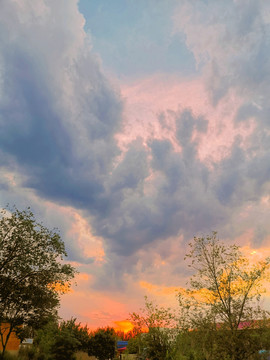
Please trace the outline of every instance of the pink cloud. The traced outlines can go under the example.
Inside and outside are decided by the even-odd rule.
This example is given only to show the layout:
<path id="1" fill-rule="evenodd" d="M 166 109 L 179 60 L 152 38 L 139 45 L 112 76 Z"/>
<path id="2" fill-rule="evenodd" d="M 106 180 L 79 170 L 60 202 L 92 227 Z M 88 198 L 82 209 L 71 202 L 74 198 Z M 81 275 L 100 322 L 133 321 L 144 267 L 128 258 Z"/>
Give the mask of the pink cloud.
<path id="1" fill-rule="evenodd" d="M 195 116 L 202 116 L 209 121 L 207 133 L 203 134 L 195 133 L 194 137 L 199 143 L 198 153 L 201 160 L 206 161 L 218 161 L 230 154 L 230 149 L 237 135 L 241 135 L 242 139 L 243 147 L 254 129 L 254 125 L 251 121 L 246 124 L 241 124 L 236 127 L 234 123 L 234 119 L 239 108 L 242 103 L 241 99 L 233 93 L 228 94 L 215 108 L 211 102 L 204 81 L 204 77 L 199 77 L 190 79 L 176 78 L 171 78 L 160 75 L 149 78 L 141 79 L 132 83 L 122 83 L 122 95 L 125 100 L 125 113 L 124 132 L 118 135 L 118 141 L 123 148 L 131 141 L 140 136 L 146 142 L 150 139 L 155 138 L 162 139 L 166 138 L 171 140 L 174 145 L 176 150 L 181 151 L 181 149 L 176 142 L 175 135 L 175 119 L 178 113 L 187 108 L 190 109 Z M 165 126 L 158 120 L 162 113 L 165 117 L 164 121 Z"/>

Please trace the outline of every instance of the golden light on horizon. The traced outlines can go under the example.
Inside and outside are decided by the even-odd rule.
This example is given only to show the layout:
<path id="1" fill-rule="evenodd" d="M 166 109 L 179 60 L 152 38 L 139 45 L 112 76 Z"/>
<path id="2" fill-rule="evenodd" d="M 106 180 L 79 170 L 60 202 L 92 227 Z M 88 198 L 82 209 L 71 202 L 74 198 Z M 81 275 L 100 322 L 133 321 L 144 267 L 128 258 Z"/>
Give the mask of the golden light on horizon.
<path id="1" fill-rule="evenodd" d="M 116 324 L 115 330 L 117 331 L 121 331 L 125 333 L 129 333 L 128 332 L 133 330 L 134 326 L 129 320 L 123 320 L 121 321 L 114 321 L 115 326 Z"/>

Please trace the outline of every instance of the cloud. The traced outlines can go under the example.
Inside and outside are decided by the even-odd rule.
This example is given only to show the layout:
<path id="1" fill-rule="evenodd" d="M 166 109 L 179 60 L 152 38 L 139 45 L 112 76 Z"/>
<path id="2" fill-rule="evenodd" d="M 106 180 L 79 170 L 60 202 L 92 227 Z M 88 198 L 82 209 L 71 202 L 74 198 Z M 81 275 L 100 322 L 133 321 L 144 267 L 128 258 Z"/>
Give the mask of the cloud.
<path id="1" fill-rule="evenodd" d="M 269 21 L 269 6 L 260 1 L 207 1 L 203 2 L 183 1 L 175 16 L 175 34 L 185 35 L 187 45 L 197 59 L 198 69 L 195 79 L 188 80 L 157 77 L 122 85 L 123 97 L 104 74 L 100 60 L 91 47 L 91 40 L 84 30 L 84 19 L 78 10 L 76 1 L 3 1 L 0 17 L 0 112 L 1 190 L 2 200 L 24 205 L 29 201 L 48 224 L 59 225 L 72 259 L 84 273 L 94 275 L 86 285 L 101 293 L 112 290 L 116 293 L 140 281 L 157 285 L 169 278 L 169 286 L 174 287 L 188 274 L 181 261 L 188 242 L 193 235 L 217 230 L 230 241 L 244 233 L 260 219 L 252 240 L 258 246 L 268 241 L 269 228 L 266 215 L 262 218 L 259 208 L 269 215 L 269 204 L 260 204 L 269 192 L 269 111 L 268 100 L 269 74 L 267 25 Z M 88 300 L 86 294 L 78 294 L 85 305 Z"/>
<path id="2" fill-rule="evenodd" d="M 175 31 L 184 32 L 187 45 L 193 53 L 197 61 L 197 65 L 201 67 L 206 77 L 205 83 L 215 106 L 232 88 L 244 97 L 261 91 L 263 87 L 269 87 L 266 75 L 269 71 L 269 60 L 267 54 L 269 54 L 269 42 L 268 29 L 270 8 L 267 2 L 254 0 L 248 1 L 207 1 L 203 2 L 189 1 L 183 1 L 174 15 Z"/>
<path id="3" fill-rule="evenodd" d="M 235 209 L 245 205 L 249 202 L 257 203 L 263 195 L 268 193 L 269 175 L 269 137 L 268 126 L 269 111 L 268 100 L 270 67 L 269 58 L 269 33 L 270 9 L 269 4 L 263 1 L 208 1 L 199 3 L 194 1 L 184 1 L 179 7 L 174 18 L 176 32 L 180 31 L 185 33 L 187 44 L 197 60 L 209 98 L 216 109 L 228 98 L 234 98 L 238 104 L 233 124 L 236 129 L 241 124 L 252 129 L 245 140 L 240 132 L 234 139 L 229 153 L 215 166 L 216 174 L 214 185 L 216 196 L 220 203 Z"/>
<path id="4" fill-rule="evenodd" d="M 87 38 L 83 30 L 84 21 L 77 8 L 76 1 L 69 1 L 66 5 L 62 2 L 39 2 L 40 8 L 36 5 L 37 9 L 27 0 L 22 7 L 18 2 L 9 2 L 5 1 L 1 13 L 1 81 L 1 130 L 0 134 L 1 148 L 5 156 L 16 160 L 22 171 L 27 177 L 25 185 L 35 189 L 43 196 L 65 202 L 71 200 L 79 206 L 87 202 L 87 207 L 97 207 L 97 199 L 103 191 L 104 176 L 110 171 L 114 157 L 119 153 L 113 134 L 119 129 L 121 118 L 121 102 L 118 94 L 110 85 L 102 73 L 97 58 L 92 52 Z M 9 22 L 4 21 L 12 13 L 14 25 L 9 32 Z M 65 22 L 62 15 L 63 5 L 65 10 Z"/>

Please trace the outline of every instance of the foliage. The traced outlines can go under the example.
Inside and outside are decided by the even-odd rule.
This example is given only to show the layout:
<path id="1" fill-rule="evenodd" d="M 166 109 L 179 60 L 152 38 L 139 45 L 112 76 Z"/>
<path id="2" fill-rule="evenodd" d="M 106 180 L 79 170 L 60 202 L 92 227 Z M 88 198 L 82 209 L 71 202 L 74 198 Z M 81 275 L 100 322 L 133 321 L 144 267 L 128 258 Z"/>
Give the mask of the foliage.
<path id="1" fill-rule="evenodd" d="M 131 338 L 128 340 L 127 353 L 132 354 L 139 354 L 140 350 L 140 336 L 137 335 L 137 337 Z"/>
<path id="2" fill-rule="evenodd" d="M 131 331 L 126 332 L 119 330 L 115 330 L 115 332 L 117 339 L 120 339 L 124 341 L 127 341 L 133 338 L 137 335 L 137 331 L 129 330 Z"/>
<path id="3" fill-rule="evenodd" d="M 137 341 L 134 345 L 138 348 L 139 353 L 150 359 L 157 360 L 170 359 L 170 353 L 175 336 L 176 331 L 175 326 L 175 319 L 170 309 L 158 306 L 151 301 L 150 302 L 146 296 L 145 298 L 145 308 L 141 309 L 141 314 L 135 313 L 130 314 L 130 318 L 138 332 Z"/>
<path id="4" fill-rule="evenodd" d="M 34 340 L 34 348 L 36 349 L 36 353 L 39 355 L 39 359 L 46 360 L 50 358 L 51 349 L 53 346 L 56 336 L 58 332 L 58 324 L 56 318 L 48 323 L 40 329 L 37 330 Z"/>
<path id="5" fill-rule="evenodd" d="M 62 360 L 67 360 L 75 358 L 75 352 L 85 350 L 83 351 L 87 351 L 88 347 L 89 337 L 89 332 L 87 327 L 81 327 L 80 323 L 76 323 L 76 319 L 72 318 L 73 319 L 67 321 L 63 321 L 58 325 L 57 321 L 52 321 L 42 328 L 38 330 L 35 339 L 34 344 L 36 351 L 39 355 L 39 357 L 45 360 L 49 359 Z"/>
<path id="6" fill-rule="evenodd" d="M 74 274 L 74 269 L 68 264 L 64 264 L 62 260 L 66 254 L 64 244 L 59 235 L 55 230 L 51 231 L 41 224 L 37 223 L 32 212 L 28 209 L 24 211 L 20 211 L 15 208 L 11 211 L 5 209 L 1 211 L 0 226 L 0 323 L 7 322 L 11 325 L 4 335 L 2 331 L 0 334 L 4 354 L 7 341 L 12 331 L 19 331 L 21 325 L 23 324 L 35 327 L 39 326 L 44 319 L 54 313 L 59 303 L 59 292 L 70 287 L 70 282 Z"/>
<path id="7" fill-rule="evenodd" d="M 16 360 L 18 359 L 17 355 L 9 353 L 8 351 L 6 354 L 5 352 L 3 359 L 6 360 Z"/>
<path id="8" fill-rule="evenodd" d="M 151 328 L 167 328 L 171 327 L 175 325 L 175 318 L 172 313 L 170 308 L 166 309 L 167 308 L 157 306 L 154 302 L 150 301 L 145 295 L 145 307 L 141 309 L 141 313 L 139 314 L 134 312 L 130 315 L 130 319 L 134 326 L 134 331 L 137 331 L 138 334 L 144 331 L 148 331 Z"/>
<path id="9" fill-rule="evenodd" d="M 35 348 L 31 345 L 32 346 L 20 347 L 19 352 L 18 360 L 32 360 L 36 359 L 36 353 Z"/>
<path id="10" fill-rule="evenodd" d="M 197 346 L 203 349 L 204 355 L 207 359 L 225 359 L 236 360 L 248 359 L 256 355 L 263 345 L 261 340 L 268 332 L 266 321 L 267 313 L 260 306 L 260 296 L 263 291 L 262 281 L 267 275 L 270 259 L 265 260 L 253 265 L 241 254 L 239 247 L 234 245 L 226 246 L 217 238 L 215 231 L 211 236 L 194 238 L 194 242 L 190 244 L 191 251 L 187 256 L 191 261 L 190 266 L 196 271 L 190 281 L 191 289 L 179 294 L 180 312 L 180 325 L 183 333 L 193 328 L 192 334 L 188 338 L 196 338 Z"/>
<path id="11" fill-rule="evenodd" d="M 76 338 L 74 333 L 67 328 L 63 328 L 58 332 L 52 345 L 50 351 L 51 356 L 50 358 L 54 360 L 75 360 L 75 353 L 79 347 L 80 343 Z"/>
<path id="12" fill-rule="evenodd" d="M 108 328 L 101 328 L 96 331 L 91 337 L 89 341 L 88 354 L 94 356 L 99 360 L 113 359 L 116 351 L 116 337 L 114 329 L 112 328 L 106 327 Z"/>
<path id="13" fill-rule="evenodd" d="M 88 327 L 86 325 L 82 328 L 81 323 L 76 323 L 76 319 L 72 318 L 71 320 L 61 322 L 59 329 L 60 329 L 60 332 L 68 332 L 73 335 L 77 342 L 76 351 L 86 351 L 87 353 L 89 341 L 90 336 Z"/>
<path id="14" fill-rule="evenodd" d="M 4 355 L 3 359 L 6 360 L 18 360 L 18 356 L 15 354 L 11 354 L 10 352 L 6 352 Z M 19 360 L 21 360 L 20 357 Z"/>

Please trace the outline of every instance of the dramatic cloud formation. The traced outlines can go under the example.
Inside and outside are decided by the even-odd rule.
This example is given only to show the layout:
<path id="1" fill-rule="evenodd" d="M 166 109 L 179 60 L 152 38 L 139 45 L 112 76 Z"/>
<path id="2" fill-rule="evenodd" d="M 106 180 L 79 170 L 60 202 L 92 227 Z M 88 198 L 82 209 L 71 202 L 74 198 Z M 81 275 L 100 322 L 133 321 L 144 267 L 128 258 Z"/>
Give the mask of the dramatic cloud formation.
<path id="1" fill-rule="evenodd" d="M 238 104 L 236 111 L 232 114 L 235 128 L 243 124 L 253 130 L 244 142 L 243 136 L 236 136 L 229 154 L 218 165 L 218 176 L 215 182 L 215 194 L 220 203 L 232 209 L 250 203 L 255 203 L 269 193 L 269 138 L 268 125 L 269 109 L 267 95 L 269 88 L 269 62 L 267 54 L 269 53 L 269 5 L 262 1 L 249 1 L 213 2 L 209 1 L 204 3 L 186 2 L 180 7 L 179 12 L 175 17 L 176 28 L 185 32 L 188 44 L 197 59 L 198 65 L 203 63 L 203 72 L 206 89 L 214 106 L 218 107 L 219 103 L 233 97 Z"/>
<path id="2" fill-rule="evenodd" d="M 269 57 L 270 6 L 264 1 L 192 1 L 170 2 L 160 34 L 149 31 L 148 36 L 174 41 L 183 50 L 174 53 L 173 70 L 166 75 L 166 56 L 153 68 L 162 73 L 153 76 L 153 69 L 147 72 L 150 52 L 142 65 L 144 78 L 136 78 L 132 72 L 132 62 L 139 57 L 140 46 L 134 43 L 134 58 L 123 71 L 126 78 L 117 83 L 106 75 L 99 55 L 92 49 L 91 36 L 84 31 L 85 21 L 75 0 L 61 1 L 48 0 L 30 1 L 4 0 L 0 9 L 0 173 L 1 205 L 15 204 L 19 207 L 30 206 L 47 225 L 59 227 L 69 254 L 69 258 L 81 272 L 76 290 L 63 299 L 63 316 L 73 316 L 94 326 L 124 319 L 147 291 L 157 295 L 167 302 L 175 289 L 185 285 L 188 274 L 183 258 L 188 241 L 195 235 L 216 230 L 228 242 L 238 241 L 243 247 L 268 249 L 270 244 L 269 205 L 270 156 L 269 107 L 268 101 L 270 68 Z M 111 41 L 115 50 L 121 43 L 119 28 L 108 40 L 101 36 L 100 51 L 105 56 L 104 45 Z M 144 23 L 151 21 L 151 0 L 144 9 Z M 90 15 L 87 23 L 93 22 L 95 50 L 99 43 L 98 32 Z M 165 3 L 158 3 L 155 14 L 159 18 Z M 132 58 L 133 41 L 129 41 L 127 60 Z M 187 60 L 197 64 L 197 68 L 187 66 Z M 138 39 L 144 48 L 147 38 Z M 179 56 L 179 69 L 176 65 L 175 56 Z M 182 74 L 188 67 L 189 77 Z M 124 9 L 129 15 L 132 6 Z M 129 29 L 129 22 L 124 22 L 125 29 Z M 139 15 L 135 26 L 139 27 Z"/>

